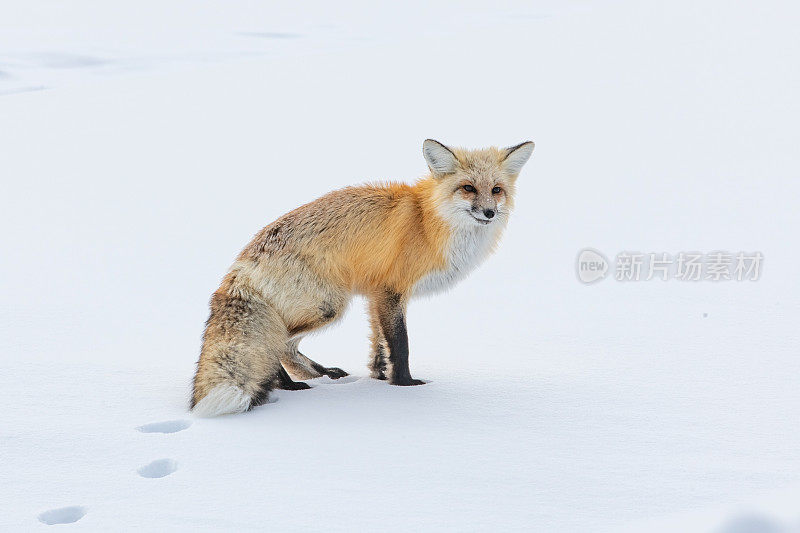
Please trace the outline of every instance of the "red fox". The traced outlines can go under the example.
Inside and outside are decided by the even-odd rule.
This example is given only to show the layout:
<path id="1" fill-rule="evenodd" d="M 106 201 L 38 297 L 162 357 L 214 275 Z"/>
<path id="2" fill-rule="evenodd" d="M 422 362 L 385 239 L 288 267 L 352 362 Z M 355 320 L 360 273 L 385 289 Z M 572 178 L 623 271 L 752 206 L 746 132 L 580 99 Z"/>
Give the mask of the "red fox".
<path id="1" fill-rule="evenodd" d="M 348 374 L 339 368 L 326 368 L 300 353 L 297 346 L 304 335 L 336 321 L 343 313 L 352 295 L 361 294 L 367 297 L 371 330 L 370 376 L 400 386 L 419 385 L 425 382 L 411 377 L 405 316 L 409 298 L 446 290 L 473 270 L 496 246 L 512 209 L 517 176 L 535 148 L 532 141 L 504 149 L 494 148 L 475 150 L 450 148 L 430 138 L 423 143 L 423 154 L 431 173 L 413 185 L 394 183 L 348 187 L 328 194 L 285 215 L 260 230 L 240 254 L 212 298 L 193 386 L 191 407 L 198 416 L 211 416 L 242 412 L 265 402 L 271 389 L 304 389 L 310 386 L 292 379 L 304 380 L 325 375 L 335 379 Z"/>

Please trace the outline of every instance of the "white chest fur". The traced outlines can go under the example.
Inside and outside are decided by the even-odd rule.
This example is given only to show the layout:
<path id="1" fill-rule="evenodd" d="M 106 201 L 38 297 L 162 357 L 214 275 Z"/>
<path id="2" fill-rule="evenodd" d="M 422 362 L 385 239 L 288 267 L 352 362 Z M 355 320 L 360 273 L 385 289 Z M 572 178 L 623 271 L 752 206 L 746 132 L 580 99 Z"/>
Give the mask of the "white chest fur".
<path id="1" fill-rule="evenodd" d="M 420 280 L 414 287 L 414 296 L 426 295 L 444 291 L 448 289 L 463 279 L 473 270 L 488 256 L 502 229 L 500 222 L 485 227 L 472 225 L 472 224 L 455 228 L 448 244 L 446 268 L 429 274 Z"/>

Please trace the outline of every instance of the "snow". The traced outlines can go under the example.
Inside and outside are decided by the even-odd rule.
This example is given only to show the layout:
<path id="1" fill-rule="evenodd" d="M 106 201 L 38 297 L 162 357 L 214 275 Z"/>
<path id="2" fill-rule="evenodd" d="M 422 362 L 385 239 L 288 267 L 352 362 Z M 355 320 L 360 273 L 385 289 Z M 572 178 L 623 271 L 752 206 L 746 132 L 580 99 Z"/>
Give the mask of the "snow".
<path id="1" fill-rule="evenodd" d="M 45 530 L 51 522 L 79 530 L 317 530 L 800 531 L 800 338 L 797 124 L 800 119 L 797 8 L 793 3 L 651 2 L 334 3 L 168 2 L 107 3 L 34 0 L 0 6 L 0 298 L 0 459 L 0 531 Z M 515 212 L 497 253 L 449 293 L 412 302 L 408 319 L 412 375 L 430 382 L 420 387 L 393 387 L 367 377 L 367 319 L 357 299 L 343 323 L 303 342 L 303 352 L 323 364 L 343 367 L 352 377 L 311 380 L 311 391 L 278 391 L 269 403 L 243 415 L 197 420 L 187 412 L 188 393 L 210 295 L 241 247 L 267 222 L 332 189 L 369 180 L 415 178 L 426 170 L 420 147 L 425 137 L 461 146 L 512 145 L 530 139 L 537 145 L 519 180 Z M 765 256 L 762 279 L 755 282 L 578 282 L 574 261 L 584 247 L 602 252 L 759 251 Z"/>
<path id="2" fill-rule="evenodd" d="M 174 473 L 177 469 L 177 462 L 166 458 L 153 461 L 144 466 L 140 467 L 137 471 L 139 475 L 145 478 L 161 478 Z"/>

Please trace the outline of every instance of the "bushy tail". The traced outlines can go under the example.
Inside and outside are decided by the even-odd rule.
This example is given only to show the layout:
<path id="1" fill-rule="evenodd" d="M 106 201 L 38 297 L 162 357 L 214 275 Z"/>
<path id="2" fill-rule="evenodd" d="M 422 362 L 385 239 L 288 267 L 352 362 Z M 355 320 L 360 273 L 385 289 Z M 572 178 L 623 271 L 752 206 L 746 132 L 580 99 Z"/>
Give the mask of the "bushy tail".
<path id="1" fill-rule="evenodd" d="M 222 384 L 216 386 L 192 407 L 193 414 L 203 417 L 213 417 L 226 414 L 234 414 L 246 411 L 251 408 L 252 398 L 248 395 L 240 388 L 234 385 L 228 384 Z"/>
<path id="2" fill-rule="evenodd" d="M 280 357 L 286 350 L 288 333 L 279 315 L 268 303 L 260 300 L 251 300 L 217 291 L 211 299 L 211 313 L 206 325 L 201 353 L 194 379 L 191 408 L 198 416 L 209 417 L 243 412 L 266 401 L 281 369 Z"/>

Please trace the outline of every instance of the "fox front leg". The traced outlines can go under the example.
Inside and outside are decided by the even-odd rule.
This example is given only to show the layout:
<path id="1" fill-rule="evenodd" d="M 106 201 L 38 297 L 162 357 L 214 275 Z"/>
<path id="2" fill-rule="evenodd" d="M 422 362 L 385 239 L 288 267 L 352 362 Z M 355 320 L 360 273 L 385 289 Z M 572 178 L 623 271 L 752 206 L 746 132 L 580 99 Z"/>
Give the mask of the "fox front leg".
<path id="1" fill-rule="evenodd" d="M 370 359 L 368 365 L 370 371 L 370 375 L 373 379 L 386 380 L 387 378 L 386 374 L 388 350 L 383 332 L 380 324 L 381 308 L 381 302 L 380 298 L 374 297 L 369 300 L 368 304 L 370 328 L 371 329 L 370 342 Z"/>
<path id="2" fill-rule="evenodd" d="M 377 305 L 380 326 L 386 343 L 388 364 L 386 370 L 386 377 L 391 384 L 402 386 L 420 385 L 426 382 L 411 377 L 409 366 L 409 349 L 405 315 L 407 300 L 404 296 L 393 292 L 388 291 L 380 296 Z"/>

